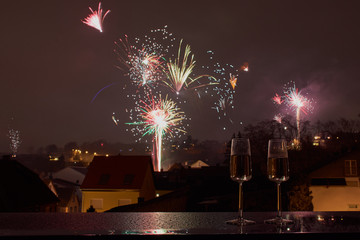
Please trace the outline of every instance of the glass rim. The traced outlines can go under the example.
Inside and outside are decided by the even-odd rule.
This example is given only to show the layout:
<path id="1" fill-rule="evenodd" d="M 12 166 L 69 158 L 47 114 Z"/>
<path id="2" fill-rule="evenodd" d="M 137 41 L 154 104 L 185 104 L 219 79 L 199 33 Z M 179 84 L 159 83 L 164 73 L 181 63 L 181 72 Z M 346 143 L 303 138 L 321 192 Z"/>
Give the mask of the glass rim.
<path id="1" fill-rule="evenodd" d="M 237 139 L 250 140 L 249 138 L 245 137 L 235 137 L 233 138 L 232 139 L 232 140 Z"/>
<path id="2" fill-rule="evenodd" d="M 279 141 L 277 142 L 283 141 L 287 142 L 288 141 L 284 138 L 276 138 L 272 139 L 269 139 L 269 143 L 271 141 Z"/>

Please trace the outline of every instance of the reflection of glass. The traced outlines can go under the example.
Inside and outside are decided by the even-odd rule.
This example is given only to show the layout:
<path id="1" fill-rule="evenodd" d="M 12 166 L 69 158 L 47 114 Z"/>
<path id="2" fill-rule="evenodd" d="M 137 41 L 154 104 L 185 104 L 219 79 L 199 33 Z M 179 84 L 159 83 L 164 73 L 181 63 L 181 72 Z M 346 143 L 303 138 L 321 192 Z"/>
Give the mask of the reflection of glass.
<path id="1" fill-rule="evenodd" d="M 237 219 L 227 221 L 228 224 L 241 225 L 253 224 L 256 222 L 249 220 L 243 219 L 243 198 L 242 183 L 251 179 L 252 175 L 251 159 L 251 155 L 250 144 L 249 139 L 245 138 L 233 138 L 231 144 L 230 172 L 230 176 L 232 180 L 239 183 L 239 213 Z"/>
<path id="2" fill-rule="evenodd" d="M 280 224 L 293 222 L 290 220 L 282 218 L 281 205 L 281 193 L 280 184 L 285 181 L 289 180 L 289 167 L 288 154 L 287 149 L 286 140 L 282 139 L 270 139 L 268 145 L 267 172 L 269 180 L 275 182 L 277 186 L 277 216 L 273 219 L 265 220 L 266 223 L 271 223 Z"/>

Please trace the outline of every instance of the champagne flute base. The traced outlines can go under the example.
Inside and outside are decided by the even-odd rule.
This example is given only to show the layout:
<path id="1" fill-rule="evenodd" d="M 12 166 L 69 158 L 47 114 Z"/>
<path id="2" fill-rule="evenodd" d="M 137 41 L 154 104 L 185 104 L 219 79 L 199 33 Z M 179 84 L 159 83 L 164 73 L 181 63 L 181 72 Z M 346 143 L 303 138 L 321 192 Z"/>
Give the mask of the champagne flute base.
<path id="1" fill-rule="evenodd" d="M 242 218 L 239 218 L 235 219 L 226 221 L 226 224 L 233 225 L 243 226 L 246 225 L 251 225 L 257 223 L 254 221 Z"/>
<path id="2" fill-rule="evenodd" d="M 263 221 L 267 224 L 283 225 L 292 224 L 293 222 L 293 220 L 285 219 L 281 217 L 275 217 L 277 218 L 270 219 Z"/>

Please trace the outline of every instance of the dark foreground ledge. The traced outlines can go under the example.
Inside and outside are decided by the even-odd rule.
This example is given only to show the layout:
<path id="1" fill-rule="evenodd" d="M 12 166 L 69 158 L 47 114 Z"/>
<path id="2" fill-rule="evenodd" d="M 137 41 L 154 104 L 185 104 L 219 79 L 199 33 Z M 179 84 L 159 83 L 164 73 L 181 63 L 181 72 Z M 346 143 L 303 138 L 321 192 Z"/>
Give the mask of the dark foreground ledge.
<path id="1" fill-rule="evenodd" d="M 240 227 L 225 224 L 225 221 L 236 217 L 236 213 L 220 212 L 216 213 L 182 212 L 157 212 L 135 213 L 80 213 L 76 214 L 56 213 L 0 213 L 0 239 L 110 239 L 223 239 L 339 239 L 360 239 L 360 214 L 356 212 L 284 212 L 283 217 L 294 220 L 293 224 L 281 228 L 274 225 L 264 223 L 265 219 L 273 218 L 276 213 L 268 212 L 245 212 L 245 217 L 256 221 L 255 225 Z"/>

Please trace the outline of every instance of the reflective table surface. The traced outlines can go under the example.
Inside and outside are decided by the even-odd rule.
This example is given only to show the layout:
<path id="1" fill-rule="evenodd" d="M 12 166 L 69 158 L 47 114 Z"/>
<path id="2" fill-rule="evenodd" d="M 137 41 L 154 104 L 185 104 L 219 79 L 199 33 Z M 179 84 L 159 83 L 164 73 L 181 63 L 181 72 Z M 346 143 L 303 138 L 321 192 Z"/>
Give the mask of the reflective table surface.
<path id="1" fill-rule="evenodd" d="M 205 237 L 209 239 L 242 239 L 360 239 L 360 212 L 283 212 L 283 217 L 294 221 L 291 225 L 280 226 L 264 223 L 264 220 L 275 217 L 276 212 L 248 212 L 244 214 L 246 218 L 256 221 L 256 224 L 247 226 L 237 226 L 225 224 L 227 220 L 236 218 L 237 212 L 151 212 L 139 213 L 118 213 L 0 213 L 0 238 L 27 239 L 80 239 L 84 238 L 97 239 L 130 239 L 153 238 L 172 239 L 176 238 L 185 239 Z"/>

